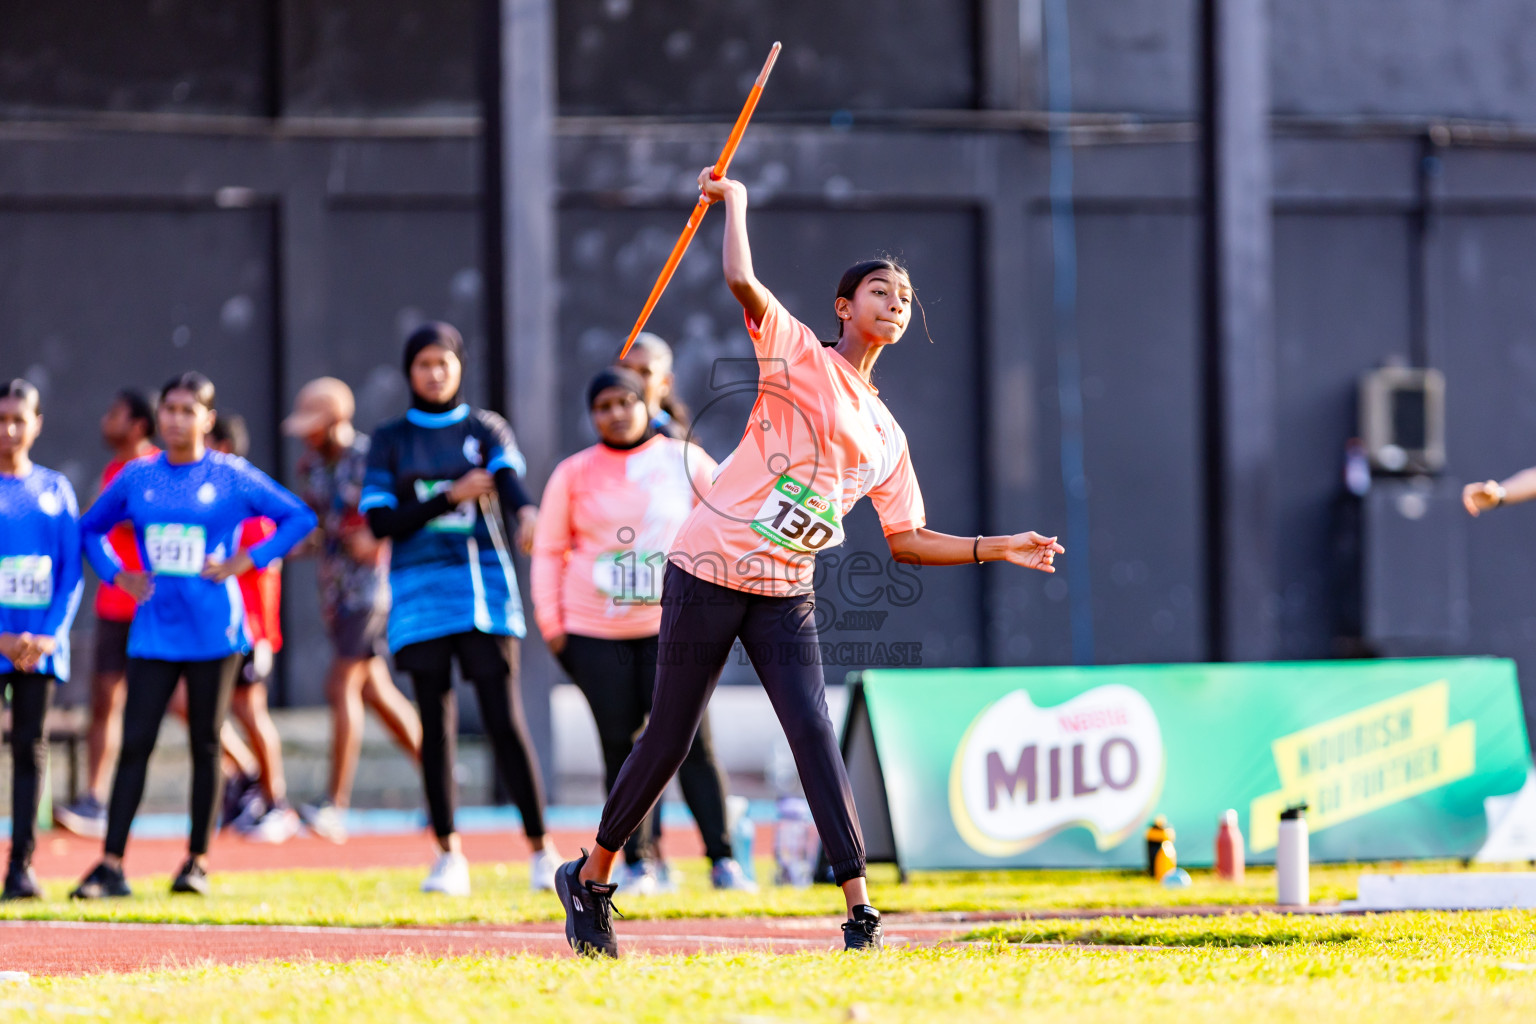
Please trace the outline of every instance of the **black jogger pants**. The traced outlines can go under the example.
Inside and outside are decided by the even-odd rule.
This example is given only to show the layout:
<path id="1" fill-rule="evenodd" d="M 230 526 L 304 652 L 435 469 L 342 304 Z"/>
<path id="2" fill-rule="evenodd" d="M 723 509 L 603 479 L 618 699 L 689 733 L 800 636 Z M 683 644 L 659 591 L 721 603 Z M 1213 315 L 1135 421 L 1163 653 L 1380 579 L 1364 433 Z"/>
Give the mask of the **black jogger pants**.
<path id="1" fill-rule="evenodd" d="M 606 849 L 618 851 L 641 824 L 686 756 L 735 639 L 739 636 L 786 734 L 824 851 L 839 885 L 865 873 L 864 843 L 836 732 L 828 711 L 814 615 L 815 594 L 781 597 L 751 594 L 707 582 L 669 563 L 664 580 L 656 683 L 650 722 L 621 769 L 606 803 L 596 841 Z"/>
<path id="2" fill-rule="evenodd" d="M 29 866 L 35 847 L 36 822 L 42 785 L 46 775 L 49 748 L 45 728 L 45 720 L 53 690 L 58 681 L 52 676 L 33 673 L 14 672 L 0 675 L 0 694 L 9 689 L 13 775 L 11 810 L 12 829 L 10 864 L 16 867 Z"/>
<path id="3" fill-rule="evenodd" d="M 501 781 L 521 813 L 526 835 L 533 840 L 545 835 L 543 786 L 519 691 L 519 641 L 515 638 L 470 631 L 407 645 L 395 653 L 395 666 L 411 676 L 423 727 L 421 766 L 425 795 L 434 832 L 441 839 L 453 833 L 457 790 L 453 775 L 458 724 L 457 703 L 452 684 L 452 660 L 457 659 L 462 676 L 475 688 L 482 722 Z"/>
<path id="4" fill-rule="evenodd" d="M 650 715 L 656 677 L 658 636 L 611 640 L 569 634 L 558 660 L 587 699 L 596 723 L 604 760 L 606 789 L 611 792 L 619 771 Z M 714 863 L 732 856 L 726 818 L 726 781 L 712 750 L 708 718 L 705 714 L 677 773 L 684 798 L 701 832 L 707 854 Z M 625 845 L 626 861 L 632 864 L 645 857 L 656 857 L 655 841 L 660 837 L 659 804 Z"/>
<path id="5" fill-rule="evenodd" d="M 127 667 L 122 746 L 109 801 L 105 853 L 119 857 L 124 853 L 131 825 L 143 796 L 149 759 L 157 741 L 159 729 L 177 683 L 185 677 L 190 758 L 192 766 L 189 851 L 193 856 L 207 853 L 215 823 L 220 794 L 220 731 L 226 718 L 232 690 L 243 657 L 237 653 L 220 659 L 197 661 L 170 661 L 129 657 Z"/>

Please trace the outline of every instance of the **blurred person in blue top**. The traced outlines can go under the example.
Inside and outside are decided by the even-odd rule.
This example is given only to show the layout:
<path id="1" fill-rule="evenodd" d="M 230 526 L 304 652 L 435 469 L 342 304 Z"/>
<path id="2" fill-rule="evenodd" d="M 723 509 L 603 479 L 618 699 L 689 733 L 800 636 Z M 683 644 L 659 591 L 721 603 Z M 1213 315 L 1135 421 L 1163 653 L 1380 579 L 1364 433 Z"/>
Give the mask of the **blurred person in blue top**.
<path id="1" fill-rule="evenodd" d="M 9 690 L 13 766 L 10 857 L 2 899 L 38 898 L 42 893 L 31 867 L 41 783 L 46 777 L 48 747 L 44 723 L 54 685 L 69 678 L 69 630 L 78 608 L 82 587 L 79 514 L 75 492 L 65 476 L 31 462 L 29 453 L 42 428 L 39 393 L 31 383 L 17 378 L 0 386 L 0 520 L 6 525 L 0 532 L 0 691 Z"/>
<path id="2" fill-rule="evenodd" d="M 134 597 L 139 604 L 129 637 L 123 744 L 110 795 L 103 859 L 71 894 L 78 899 L 131 895 L 121 867 L 129 831 L 143 794 L 148 761 L 177 681 L 185 677 L 192 767 L 189 854 L 172 885 L 172 893 L 208 893 L 205 861 L 219 799 L 219 738 L 243 656 L 253 648 L 237 577 L 281 557 L 316 526 L 315 516 L 302 501 L 240 457 L 209 449 L 205 441 L 216 419 L 214 385 L 201 374 L 188 371 L 164 386 L 157 416 L 163 453 L 129 463 L 81 519 L 82 548 L 97 573 Z M 126 571 L 105 536 L 119 521 L 131 522 L 146 571 Z M 264 541 L 244 551 L 237 544 L 242 521 L 259 515 L 273 519 L 277 529 Z"/>
<path id="3" fill-rule="evenodd" d="M 519 645 L 526 627 L 507 537 L 514 534 L 523 552 L 530 550 L 536 511 L 520 480 L 525 464 L 506 421 L 494 413 L 472 408 L 460 398 L 464 347 L 459 331 L 445 323 L 427 323 L 407 338 L 402 365 L 411 389 L 411 407 L 404 416 L 381 425 L 372 436 L 360 506 L 375 537 L 392 540 L 389 582 L 392 598 L 386 634 L 397 668 L 411 675 L 423 729 L 421 760 L 424 790 L 440 853 L 422 890 L 449 895 L 469 894 L 468 868 L 454 824 L 457 711 L 452 682 L 452 661 L 476 690 L 483 725 L 501 779 L 519 810 L 532 851 L 530 880 L 534 889 L 551 889 L 558 856 L 543 827 L 544 793 L 518 687 Z"/>

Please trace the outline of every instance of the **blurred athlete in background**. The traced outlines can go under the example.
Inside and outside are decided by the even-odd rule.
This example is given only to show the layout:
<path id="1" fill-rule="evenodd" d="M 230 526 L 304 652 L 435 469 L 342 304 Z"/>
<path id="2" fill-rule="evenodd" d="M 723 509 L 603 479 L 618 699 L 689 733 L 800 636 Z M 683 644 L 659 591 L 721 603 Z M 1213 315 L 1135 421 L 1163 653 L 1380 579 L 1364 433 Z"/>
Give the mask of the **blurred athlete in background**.
<path id="1" fill-rule="evenodd" d="M 74 803 L 54 808 L 55 824 L 78 835 L 101 840 L 106 834 L 106 798 L 120 747 L 129 630 L 137 607 L 132 597 L 111 584 L 110 580 L 102 580 L 97 587 L 94 603 L 95 618 L 93 672 L 91 680 L 85 791 Z M 160 452 L 151 442 L 155 430 L 153 405 L 141 392 L 126 388 L 117 394 L 100 422 L 101 437 L 113 455 L 101 475 L 97 493 L 104 491 L 128 462 Z M 142 570 L 132 527 L 126 523 L 115 526 L 108 538 L 121 563 L 130 571 Z"/>
<path id="2" fill-rule="evenodd" d="M 589 702 L 600 736 L 607 788 L 611 788 L 649 714 L 657 667 L 661 576 L 677 530 L 709 487 L 717 464 L 703 449 L 660 433 L 650 419 L 643 378 L 626 368 L 601 371 L 588 386 L 587 400 L 599 442 L 559 463 L 545 487 L 535 538 L 531 584 L 537 622 L 546 643 Z M 703 838 L 716 889 L 756 890 L 731 854 L 725 800 L 726 780 L 711 750 L 708 719 L 705 715 L 676 776 Z M 659 802 L 624 848 L 628 876 L 619 883 L 627 892 L 648 896 L 667 884 L 660 860 Z"/>
<path id="3" fill-rule="evenodd" d="M 43 427 L 39 393 L 28 381 L 16 379 L 0 385 L 0 533 L 0 692 L 7 693 L 11 714 L 12 788 L 10 859 L 0 900 L 38 898 L 42 892 L 31 866 L 41 789 L 47 778 L 48 742 L 44 724 L 53 689 L 70 676 L 69 630 L 77 610 L 82 589 L 78 508 L 74 489 L 63 475 L 30 462 L 30 451 Z"/>
<path id="4" fill-rule="evenodd" d="M 333 724 L 330 776 L 326 795 L 314 804 L 301 805 L 299 813 L 306 825 L 320 837 L 339 844 L 348 838 L 345 823 L 363 738 L 365 706 L 371 708 L 400 747 L 419 762 L 421 746 L 421 721 L 413 705 L 396 686 L 383 657 L 390 603 L 388 582 L 389 542 L 375 538 L 360 510 L 370 439 L 353 428 L 355 404 L 351 388 L 336 378 L 322 377 L 305 384 L 296 397 L 292 414 L 282 423 L 283 433 L 302 440 L 306 447 L 296 471 L 300 494 L 320 520 L 319 530 L 297 554 L 317 554 L 321 612 L 334 654 L 327 676 L 326 691 Z"/>
<path id="5" fill-rule="evenodd" d="M 532 852 L 530 871 L 533 889 L 551 889 L 557 856 L 545 829 L 543 783 L 528 732 L 519 686 L 520 639 L 526 630 L 508 539 L 514 532 L 523 551 L 530 549 L 537 511 L 519 479 L 524 464 L 507 423 L 495 413 L 474 409 L 460 398 L 464 348 L 460 333 L 448 324 L 428 323 L 408 338 L 402 362 L 412 395 L 408 413 L 377 428 L 372 438 L 361 507 L 376 538 L 391 540 L 389 642 L 398 668 L 411 674 L 422 721 L 422 777 L 431 821 L 441 851 L 422 890 L 449 895 L 469 894 L 469 870 L 454 823 L 457 708 L 452 675 L 453 662 L 476 690 L 482 721 L 501 780 L 518 807 Z"/>
<path id="6" fill-rule="evenodd" d="M 139 605 L 130 634 L 123 744 L 110 795 L 103 858 L 71 895 L 80 899 L 131 895 L 121 865 L 130 829 L 143 794 L 148 765 L 170 697 L 183 676 L 186 680 L 191 781 L 189 854 L 172 884 L 172 892 L 206 894 L 209 888 L 205 862 L 219 796 L 219 735 L 242 658 L 253 646 L 237 577 L 255 568 L 264 568 L 309 534 L 317 520 L 300 500 L 243 459 L 207 449 L 206 438 L 216 419 L 214 385 L 202 374 L 188 372 L 170 380 L 163 389 L 157 419 L 164 453 L 128 464 L 81 520 L 83 548 L 98 573 L 132 595 Z M 104 538 L 121 521 L 131 522 L 147 572 L 126 570 Z M 238 532 L 245 519 L 266 515 L 278 524 L 273 536 L 250 550 L 239 549 Z"/>

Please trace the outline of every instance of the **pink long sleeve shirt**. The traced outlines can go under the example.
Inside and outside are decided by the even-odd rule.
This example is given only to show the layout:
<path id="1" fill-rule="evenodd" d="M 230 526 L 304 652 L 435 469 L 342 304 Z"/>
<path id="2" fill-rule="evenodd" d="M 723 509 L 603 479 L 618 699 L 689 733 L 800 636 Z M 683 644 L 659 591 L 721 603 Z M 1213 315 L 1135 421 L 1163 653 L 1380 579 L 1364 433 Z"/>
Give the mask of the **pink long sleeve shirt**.
<path id="1" fill-rule="evenodd" d="M 701 447 L 659 434 L 633 450 L 619 451 L 598 444 L 572 455 L 557 466 L 547 484 L 540 504 L 532 559 L 531 586 L 537 625 L 545 638 L 567 633 L 602 639 L 634 639 L 659 633 L 662 575 L 678 529 L 710 487 L 717 465 Z"/>

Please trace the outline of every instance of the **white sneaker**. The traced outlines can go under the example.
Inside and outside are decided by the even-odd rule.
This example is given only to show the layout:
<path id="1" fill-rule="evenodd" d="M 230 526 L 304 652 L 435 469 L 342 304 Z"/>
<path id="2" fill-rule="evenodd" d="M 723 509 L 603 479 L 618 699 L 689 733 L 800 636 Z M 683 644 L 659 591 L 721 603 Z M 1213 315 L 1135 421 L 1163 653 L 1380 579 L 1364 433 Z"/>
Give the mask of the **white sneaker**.
<path id="1" fill-rule="evenodd" d="M 557 854 L 549 850 L 542 850 L 534 853 L 530 859 L 530 888 L 534 891 L 553 891 L 555 887 L 555 874 L 560 862 Z"/>
<path id="2" fill-rule="evenodd" d="M 654 861 L 643 860 L 633 865 L 626 866 L 623 876 L 619 883 L 621 892 L 627 897 L 645 897 L 654 896 L 664 891 L 663 880 L 659 866 Z"/>
<path id="3" fill-rule="evenodd" d="M 331 843 L 344 844 L 348 837 L 344 811 L 333 804 L 327 799 L 314 804 L 301 805 L 298 812 L 302 821 L 315 835 Z"/>
<path id="4" fill-rule="evenodd" d="M 246 840 L 254 843 L 275 844 L 285 843 L 299 833 L 300 821 L 297 814 L 292 808 L 284 806 L 270 809 L 251 825 L 243 834 Z"/>
<path id="5" fill-rule="evenodd" d="M 421 891 L 452 896 L 468 896 L 471 892 L 468 862 L 462 853 L 444 852 L 437 858 L 427 879 L 422 883 Z"/>

